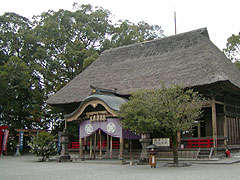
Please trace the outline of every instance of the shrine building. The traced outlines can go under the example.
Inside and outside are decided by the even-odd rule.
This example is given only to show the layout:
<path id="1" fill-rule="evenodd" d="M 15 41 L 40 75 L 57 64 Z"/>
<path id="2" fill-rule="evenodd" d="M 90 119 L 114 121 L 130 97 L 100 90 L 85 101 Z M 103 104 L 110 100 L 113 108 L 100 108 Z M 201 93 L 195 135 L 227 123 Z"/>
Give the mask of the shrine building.
<path id="1" fill-rule="evenodd" d="M 202 148 L 212 148 L 216 150 L 227 146 L 230 148 L 240 148 L 240 72 L 230 60 L 226 58 L 222 51 L 217 48 L 211 41 L 206 28 L 196 30 L 159 39 L 106 50 L 100 55 L 98 59 L 61 89 L 47 100 L 47 104 L 61 109 L 65 113 L 66 129 L 68 123 L 74 122 L 79 129 L 77 142 L 80 154 L 82 156 L 110 158 L 116 154 L 120 157 L 128 155 L 141 147 L 138 143 L 139 135 L 122 128 L 120 120 L 117 115 L 121 105 L 127 102 L 132 93 L 140 89 L 146 89 L 161 88 L 161 81 L 168 87 L 172 85 L 180 85 L 187 88 L 191 88 L 197 91 L 209 100 L 207 104 L 203 107 L 204 115 L 197 122 L 192 132 L 182 132 L 181 137 L 181 148 L 185 151 L 191 151 L 191 156 L 197 155 L 197 149 Z"/>

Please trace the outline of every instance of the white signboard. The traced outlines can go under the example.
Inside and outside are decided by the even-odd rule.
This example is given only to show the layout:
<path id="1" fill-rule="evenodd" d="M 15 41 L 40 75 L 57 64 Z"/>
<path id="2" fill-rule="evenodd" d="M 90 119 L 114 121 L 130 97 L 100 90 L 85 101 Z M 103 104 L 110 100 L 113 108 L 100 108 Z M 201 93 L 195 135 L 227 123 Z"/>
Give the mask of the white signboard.
<path id="1" fill-rule="evenodd" d="M 160 146 L 169 147 L 170 145 L 170 139 L 168 138 L 153 138 L 153 144 L 157 145 L 155 146 Z"/>

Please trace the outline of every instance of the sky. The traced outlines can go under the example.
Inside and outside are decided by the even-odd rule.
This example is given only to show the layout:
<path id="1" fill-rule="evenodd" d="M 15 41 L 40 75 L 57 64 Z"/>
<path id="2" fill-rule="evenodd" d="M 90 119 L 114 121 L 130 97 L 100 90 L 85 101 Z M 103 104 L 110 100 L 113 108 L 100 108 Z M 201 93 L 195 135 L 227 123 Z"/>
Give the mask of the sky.
<path id="1" fill-rule="evenodd" d="M 238 13 L 240 5 L 240 0 L 166 0 L 122 0 L 118 1 L 114 0 L 37 0 L 9 0 L 5 1 L 3 0 L 0 4 L 0 15 L 6 12 L 14 12 L 30 19 L 34 15 L 38 15 L 41 13 L 50 9 L 55 10 L 62 9 L 73 10 L 72 5 L 75 1 L 81 4 L 90 4 L 94 6 L 100 6 L 111 11 L 114 18 L 123 20 L 127 19 L 136 23 L 140 21 L 144 21 L 150 24 L 155 24 L 161 26 L 164 31 L 164 35 L 169 36 L 175 34 L 174 25 L 174 11 L 176 11 L 177 33 L 182 33 L 200 28 L 207 27 L 211 41 L 221 50 L 226 47 L 227 39 L 229 37 L 233 34 L 238 34 L 240 31 L 240 21 L 239 23 L 240 14 Z"/>

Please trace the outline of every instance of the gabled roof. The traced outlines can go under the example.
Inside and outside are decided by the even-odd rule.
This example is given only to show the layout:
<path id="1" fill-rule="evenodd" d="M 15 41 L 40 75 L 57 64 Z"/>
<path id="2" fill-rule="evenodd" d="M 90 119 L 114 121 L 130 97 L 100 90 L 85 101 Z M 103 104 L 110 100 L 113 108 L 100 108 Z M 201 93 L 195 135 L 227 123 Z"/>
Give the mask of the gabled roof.
<path id="1" fill-rule="evenodd" d="M 120 110 L 120 106 L 125 103 L 127 102 L 127 100 L 123 98 L 112 95 L 96 94 L 92 94 L 94 95 L 91 95 L 85 98 L 82 102 L 84 102 L 85 103 L 95 99 L 103 101 L 109 108 L 115 111 L 119 111 Z M 81 108 L 81 105 L 80 106 Z"/>
<path id="2" fill-rule="evenodd" d="M 66 118 L 70 119 L 71 118 L 75 120 L 79 117 L 85 108 L 89 105 L 91 105 L 92 104 L 88 102 L 99 100 L 98 102 L 102 102 L 101 104 L 105 106 L 105 109 L 110 111 L 111 112 L 116 112 L 120 110 L 120 106 L 128 101 L 127 100 L 127 99 L 115 96 L 116 95 L 102 94 L 94 94 L 87 97 L 81 102 L 79 106 L 76 110 L 69 114 L 65 115 L 65 119 Z M 96 103 L 95 107 L 97 105 Z M 103 103 L 105 104 L 102 104 Z M 73 117 L 74 116 L 76 117 Z"/>
<path id="3" fill-rule="evenodd" d="M 144 89 L 161 88 L 161 81 L 167 86 L 177 84 L 187 87 L 200 86 L 214 83 L 222 81 L 228 81 L 237 87 L 240 87 L 240 72 L 210 40 L 208 35 L 207 28 L 197 30 L 155 40 L 112 49 L 104 51 L 97 60 L 93 63 L 85 70 L 77 76 L 64 87 L 46 101 L 49 104 L 63 104 L 76 102 L 80 102 L 90 94 L 90 85 L 108 89 L 117 89 L 117 94 L 129 94 L 139 89 Z"/>

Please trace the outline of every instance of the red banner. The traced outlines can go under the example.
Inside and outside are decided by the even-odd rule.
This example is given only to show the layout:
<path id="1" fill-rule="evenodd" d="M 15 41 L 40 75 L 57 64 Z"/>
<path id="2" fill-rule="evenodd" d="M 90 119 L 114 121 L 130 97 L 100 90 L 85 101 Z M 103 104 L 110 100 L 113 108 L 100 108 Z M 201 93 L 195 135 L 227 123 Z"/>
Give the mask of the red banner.
<path id="1" fill-rule="evenodd" d="M 9 126 L 0 126 L 0 130 L 5 129 L 9 128 L 7 127 Z"/>
<path id="2" fill-rule="evenodd" d="M 0 156 L 2 152 L 2 142 L 3 134 L 4 134 L 0 128 Z"/>
<path id="3" fill-rule="evenodd" d="M 3 151 L 6 151 L 7 149 L 7 143 L 9 132 L 9 130 L 5 130 L 4 132 L 3 145 Z"/>

